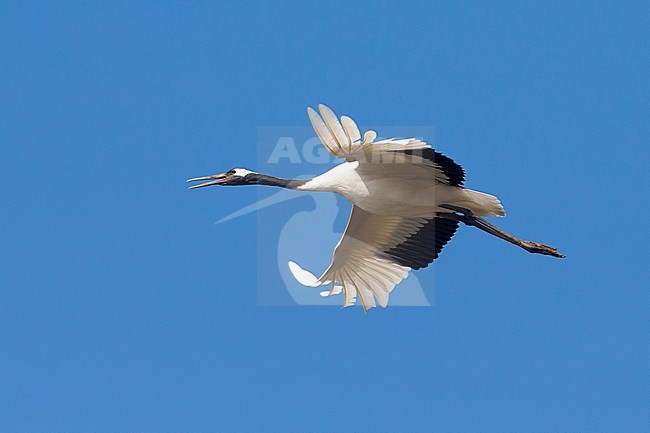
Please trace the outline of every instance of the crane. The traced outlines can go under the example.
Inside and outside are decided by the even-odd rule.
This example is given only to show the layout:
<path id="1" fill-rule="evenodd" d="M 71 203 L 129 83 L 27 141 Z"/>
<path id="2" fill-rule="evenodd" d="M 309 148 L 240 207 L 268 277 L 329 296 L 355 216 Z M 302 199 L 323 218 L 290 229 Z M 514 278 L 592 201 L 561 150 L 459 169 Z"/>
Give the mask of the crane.
<path id="1" fill-rule="evenodd" d="M 472 226 L 533 253 L 563 258 L 556 248 L 548 245 L 522 240 L 498 228 L 482 217 L 505 216 L 504 208 L 495 196 L 466 188 L 464 169 L 450 158 L 434 150 L 428 143 L 416 138 L 377 140 L 376 131 L 366 131 L 362 136 L 356 123 L 348 116 L 337 117 L 327 106 L 321 104 L 318 111 L 308 107 L 308 116 L 320 141 L 333 156 L 345 161 L 330 170 L 311 179 L 296 180 L 279 178 L 242 168 L 234 168 L 224 173 L 188 179 L 188 182 L 202 182 L 189 187 L 193 189 L 212 186 L 266 185 L 301 191 L 332 192 L 341 195 L 353 204 L 346 230 L 334 251 L 331 263 L 321 276 L 317 277 L 294 262 L 288 262 L 291 271 L 301 284 L 313 287 L 331 285 L 330 294 L 344 293 L 344 306 L 354 305 L 358 296 L 365 311 L 376 306 L 387 307 L 391 291 L 413 270 L 425 268 L 435 260 L 455 233 L 460 223 Z"/>

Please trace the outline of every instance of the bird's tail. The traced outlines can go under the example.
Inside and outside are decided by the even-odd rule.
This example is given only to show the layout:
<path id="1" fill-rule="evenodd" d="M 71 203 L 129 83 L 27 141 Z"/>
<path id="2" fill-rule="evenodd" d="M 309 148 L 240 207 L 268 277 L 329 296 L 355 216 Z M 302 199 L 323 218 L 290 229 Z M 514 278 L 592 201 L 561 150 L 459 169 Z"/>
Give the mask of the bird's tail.
<path id="1" fill-rule="evenodd" d="M 492 195 L 468 189 L 462 189 L 459 196 L 451 204 L 470 209 L 476 216 L 505 216 L 506 214 L 502 205 L 498 198 Z"/>

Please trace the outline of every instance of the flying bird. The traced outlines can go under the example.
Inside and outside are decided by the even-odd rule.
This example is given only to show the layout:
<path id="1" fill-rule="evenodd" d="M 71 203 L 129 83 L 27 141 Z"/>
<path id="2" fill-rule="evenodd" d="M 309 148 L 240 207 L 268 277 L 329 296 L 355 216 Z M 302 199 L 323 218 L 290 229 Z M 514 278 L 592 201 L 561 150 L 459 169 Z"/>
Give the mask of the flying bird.
<path id="1" fill-rule="evenodd" d="M 435 260 L 452 237 L 461 222 L 512 243 L 532 253 L 563 257 L 554 247 L 522 240 L 496 227 L 482 217 L 505 217 L 505 209 L 495 196 L 466 188 L 464 169 L 450 158 L 434 150 L 428 143 L 416 138 L 377 140 L 377 133 L 369 129 L 362 136 L 355 122 L 348 116 L 338 118 L 326 105 L 319 105 L 319 111 L 308 108 L 308 115 L 315 132 L 326 149 L 335 157 L 345 162 L 312 179 L 300 180 L 284 179 L 239 168 L 234 168 L 225 173 L 189 179 L 188 182 L 203 182 L 190 187 L 192 189 L 212 186 L 266 185 L 302 191 L 339 193 L 353 204 L 352 211 L 345 231 L 334 251 L 331 263 L 321 276 L 317 277 L 294 262 L 289 262 L 290 270 L 300 283 L 309 286 L 331 285 L 330 294 L 344 293 L 344 306 L 354 305 L 358 296 L 365 310 L 376 306 L 387 307 L 391 291 L 407 276 L 409 271 L 425 268 Z"/>

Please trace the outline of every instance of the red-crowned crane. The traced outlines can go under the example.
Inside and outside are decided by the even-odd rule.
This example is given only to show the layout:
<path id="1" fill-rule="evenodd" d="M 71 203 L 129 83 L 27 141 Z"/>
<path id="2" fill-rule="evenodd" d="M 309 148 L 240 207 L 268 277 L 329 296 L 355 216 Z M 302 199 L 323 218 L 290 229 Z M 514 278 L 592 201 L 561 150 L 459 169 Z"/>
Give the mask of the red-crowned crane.
<path id="1" fill-rule="evenodd" d="M 504 208 L 495 196 L 464 188 L 465 173 L 461 166 L 435 150 L 427 143 L 415 138 L 376 140 L 377 134 L 373 131 L 364 132 L 363 137 L 352 118 L 343 115 L 339 120 L 327 106 L 319 105 L 319 113 L 308 107 L 308 114 L 313 127 L 320 140 L 330 153 L 345 162 L 310 180 L 289 180 L 258 173 L 242 168 L 234 168 L 226 173 L 189 179 L 188 182 L 204 181 L 190 188 L 198 188 L 214 185 L 231 186 L 242 185 L 266 185 L 304 191 L 331 192 L 340 194 L 354 205 L 344 234 L 335 249 L 331 264 L 319 278 L 293 262 L 289 263 L 292 273 L 302 284 L 314 287 L 331 283 L 331 294 L 344 293 L 344 306 L 353 305 L 358 295 L 365 310 L 380 304 L 386 308 L 392 289 L 407 276 L 409 271 L 426 267 L 435 260 L 457 229 L 460 222 L 473 226 L 534 253 L 563 257 L 554 247 L 521 240 L 499 229 L 482 218 L 486 216 L 505 216 Z"/>

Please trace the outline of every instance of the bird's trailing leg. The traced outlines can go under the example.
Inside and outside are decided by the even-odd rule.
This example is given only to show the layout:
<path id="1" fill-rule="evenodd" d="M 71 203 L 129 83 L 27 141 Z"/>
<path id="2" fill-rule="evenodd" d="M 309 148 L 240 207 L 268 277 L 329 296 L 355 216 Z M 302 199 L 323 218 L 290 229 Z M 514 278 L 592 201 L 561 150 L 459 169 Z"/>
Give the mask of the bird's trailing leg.
<path id="1" fill-rule="evenodd" d="M 529 241 L 525 241 L 514 236 L 500 229 L 486 220 L 473 214 L 469 209 L 452 205 L 443 205 L 441 206 L 457 213 L 452 214 L 440 214 L 440 216 L 447 218 L 455 219 L 462 222 L 467 225 L 476 227 L 488 233 L 520 247 L 531 253 L 554 256 L 554 257 L 563 258 L 566 256 L 557 251 L 556 247 Z"/>

